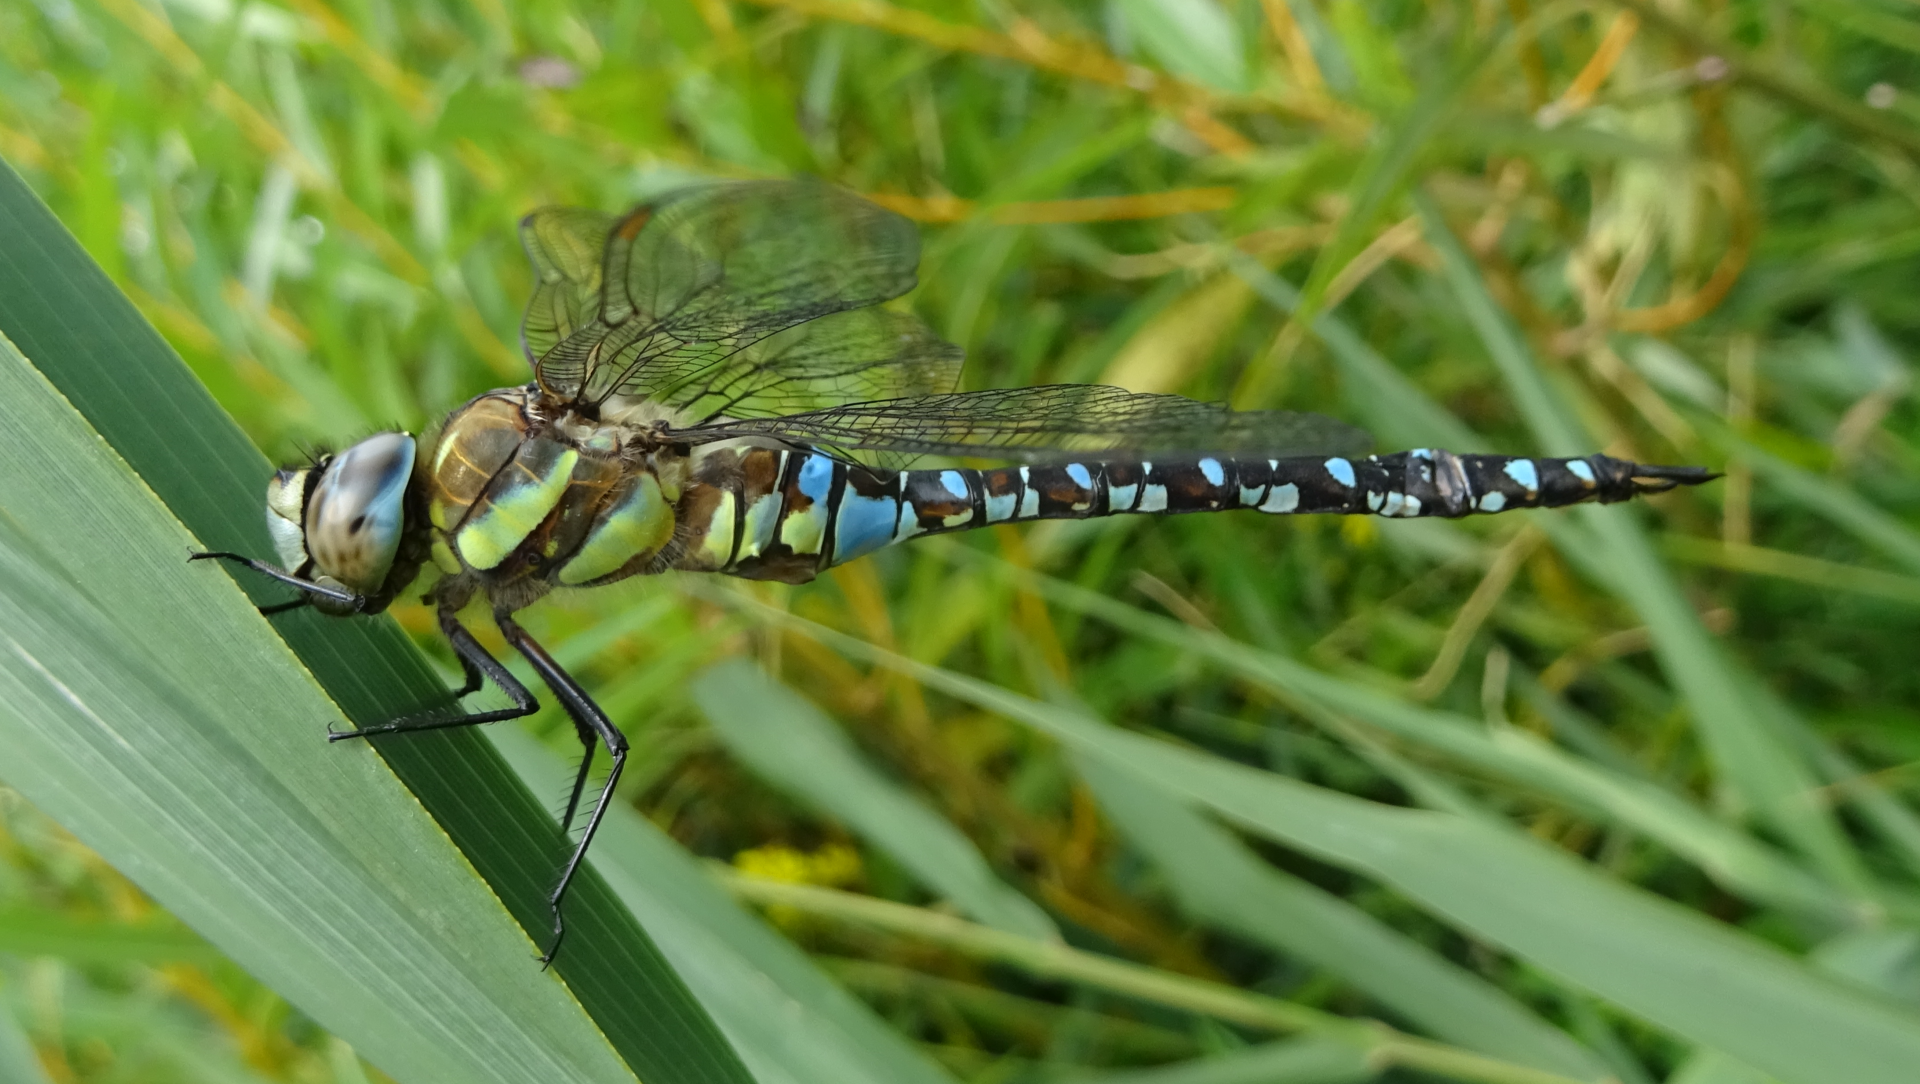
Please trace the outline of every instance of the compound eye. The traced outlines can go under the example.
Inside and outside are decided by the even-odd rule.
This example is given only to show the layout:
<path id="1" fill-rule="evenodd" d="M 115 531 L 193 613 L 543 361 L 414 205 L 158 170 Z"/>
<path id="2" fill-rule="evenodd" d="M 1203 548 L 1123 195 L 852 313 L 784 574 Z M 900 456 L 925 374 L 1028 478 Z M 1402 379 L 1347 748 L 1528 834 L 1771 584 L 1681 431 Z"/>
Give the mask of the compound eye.
<path id="1" fill-rule="evenodd" d="M 283 569 L 297 574 L 307 560 L 304 524 L 304 505 L 308 470 L 304 468 L 289 468 L 277 472 L 269 483 L 267 493 L 267 525 Z"/>
<path id="2" fill-rule="evenodd" d="M 390 571 L 404 528 L 404 497 L 415 459 L 415 441 L 405 433 L 382 433 L 355 444 L 328 462 L 313 489 L 305 511 L 305 545 L 320 572 L 363 594 L 378 592 Z"/>

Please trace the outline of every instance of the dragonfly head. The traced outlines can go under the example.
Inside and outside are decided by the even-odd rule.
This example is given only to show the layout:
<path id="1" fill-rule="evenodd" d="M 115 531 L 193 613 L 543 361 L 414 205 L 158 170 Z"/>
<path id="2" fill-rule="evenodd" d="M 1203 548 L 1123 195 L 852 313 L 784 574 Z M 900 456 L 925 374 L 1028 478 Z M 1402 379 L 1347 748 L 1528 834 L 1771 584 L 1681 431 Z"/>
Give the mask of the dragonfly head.
<path id="1" fill-rule="evenodd" d="M 366 438 L 338 454 L 323 458 L 309 467 L 282 469 L 268 482 L 267 523 L 284 568 L 324 586 L 344 588 L 362 596 L 380 596 L 392 570 L 405 529 L 406 490 L 414 468 L 416 445 L 410 434 L 388 432 Z M 325 610 L 329 607 L 316 598 L 316 607 Z"/>

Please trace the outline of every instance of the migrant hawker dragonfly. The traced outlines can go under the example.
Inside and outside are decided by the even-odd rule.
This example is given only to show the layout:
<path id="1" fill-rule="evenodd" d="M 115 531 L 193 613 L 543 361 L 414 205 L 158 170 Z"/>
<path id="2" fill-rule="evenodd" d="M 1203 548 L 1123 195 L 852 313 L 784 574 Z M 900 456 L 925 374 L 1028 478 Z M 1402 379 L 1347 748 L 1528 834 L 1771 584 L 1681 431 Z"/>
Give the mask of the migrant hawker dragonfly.
<path id="1" fill-rule="evenodd" d="M 565 935 L 561 903 L 618 781 L 628 748 L 620 730 L 511 615 L 557 587 L 594 587 L 637 575 L 684 569 L 803 584 L 826 569 L 907 538 L 1025 520 L 1226 510 L 1451 517 L 1590 501 L 1612 502 L 1713 478 L 1702 468 L 1641 465 L 1601 455 L 1561 459 L 1454 454 L 1436 448 L 1367 456 L 1363 433 L 1319 415 L 1255 411 L 1087 384 L 956 393 L 961 354 L 913 316 L 878 306 L 915 286 L 919 243 L 912 223 L 856 196 L 815 182 L 753 182 L 686 188 L 619 217 L 574 208 L 536 211 L 520 227 L 538 281 L 521 329 L 534 383 L 481 394 L 422 437 L 388 431 L 271 478 L 266 503 L 280 566 L 229 553 L 196 554 L 240 562 L 302 592 L 269 612 L 305 605 L 336 615 L 379 613 L 430 564 L 438 576 L 429 596 L 466 676 L 460 697 L 493 680 L 514 706 L 475 714 L 414 716 L 329 736 L 344 739 L 491 722 L 532 714 L 536 698 L 475 640 L 455 614 L 483 595 L 505 640 L 526 657 L 572 718 L 586 751 L 561 823 L 571 829 L 600 743 L 612 764 L 582 834 L 549 898 L 554 925 L 548 963 Z M 997 459 L 1008 466 L 901 469 L 914 457 Z"/>

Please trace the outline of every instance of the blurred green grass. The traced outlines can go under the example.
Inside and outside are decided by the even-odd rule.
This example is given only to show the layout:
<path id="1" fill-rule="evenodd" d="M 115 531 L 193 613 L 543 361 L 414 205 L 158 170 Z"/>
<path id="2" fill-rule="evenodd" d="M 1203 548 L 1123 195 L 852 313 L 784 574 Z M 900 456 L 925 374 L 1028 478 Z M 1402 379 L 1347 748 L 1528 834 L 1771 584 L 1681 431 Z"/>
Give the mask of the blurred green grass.
<path id="1" fill-rule="evenodd" d="M 1913 811 L 1920 733 L 1920 418 L 1912 397 L 1920 234 L 1913 12 L 1897 3 L 1627 5 L 1457 4 L 1295 0 L 890 7 L 830 0 L 569 3 L 0 3 L 0 153 L 28 179 L 264 451 L 281 460 L 388 425 L 419 427 L 471 393 L 525 379 L 514 332 L 528 282 L 511 223 L 545 202 L 615 208 L 694 177 L 820 174 L 927 222 L 918 311 L 968 352 L 967 387 L 1084 379 L 1333 413 L 1370 426 L 1386 449 L 1428 443 L 1544 454 L 1566 444 L 1728 469 L 1726 480 L 1634 511 L 1412 523 L 1223 516 L 1038 526 L 880 554 L 810 587 L 691 593 L 671 579 L 557 598 L 527 616 L 635 739 L 628 800 L 693 853 L 719 859 L 784 847 L 794 877 L 821 879 L 807 859 L 852 844 L 862 868 L 839 886 L 917 906 L 947 897 L 845 809 L 825 809 L 709 728 L 688 679 L 713 660 L 750 655 L 849 729 L 861 757 L 927 804 L 1078 947 L 1487 1050 L 1392 995 L 1383 958 L 1308 952 L 1206 894 L 1269 892 L 1339 916 L 1556 1033 L 1620 1079 L 1752 1080 L 1689 1032 L 1378 871 L 1201 820 L 1212 865 L 1160 849 L 1060 745 L 989 709 L 739 608 L 743 596 L 949 672 L 1351 796 L 1510 827 L 1914 1013 L 1920 998 L 1920 823 Z M 151 922 L 140 895 L 18 802 L 8 802 L 0 859 L 0 993 L 56 1080 L 357 1080 L 351 1055 L 233 967 L 130 945 L 120 964 L 8 932 L 53 918 Z M 1263 1033 L 1085 983 L 1067 984 L 787 903 L 771 917 L 906 1035 L 967 1080 L 1041 1080 L 1230 1055 Z M 397 615 L 443 661 L 424 610 Z M 571 732 L 551 714 L 533 726 L 563 750 Z"/>

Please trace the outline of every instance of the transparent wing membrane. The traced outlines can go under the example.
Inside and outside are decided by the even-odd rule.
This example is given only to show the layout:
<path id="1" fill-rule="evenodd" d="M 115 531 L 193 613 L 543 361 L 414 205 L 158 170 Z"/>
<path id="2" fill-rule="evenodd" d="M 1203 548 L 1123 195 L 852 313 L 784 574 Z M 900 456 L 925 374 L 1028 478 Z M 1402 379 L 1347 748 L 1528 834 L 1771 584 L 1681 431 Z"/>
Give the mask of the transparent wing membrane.
<path id="1" fill-rule="evenodd" d="M 535 288 L 522 322 L 522 344 L 530 360 L 537 360 L 565 339 L 594 322 L 600 310 L 601 270 L 606 240 L 616 216 L 579 208 L 548 208 L 524 217 L 520 227 L 522 242 L 534 267 Z"/>
<path id="2" fill-rule="evenodd" d="M 833 314 L 781 331 L 712 365 L 684 387 L 660 389 L 660 397 L 685 407 L 690 416 L 704 420 L 798 414 L 857 402 L 938 395 L 951 391 L 958 381 L 964 353 L 939 338 L 916 316 L 872 307 Z"/>
<path id="3" fill-rule="evenodd" d="M 913 223 L 851 194 L 820 183 L 781 181 L 714 184 L 673 193 L 616 221 L 582 212 L 547 211 L 528 218 L 522 233 L 542 284 L 525 319 L 525 343 L 541 387 L 558 398 L 595 405 L 617 394 L 685 405 L 720 395 L 738 411 L 765 413 L 780 407 L 756 405 L 754 395 L 811 405 L 834 400 L 859 368 L 898 369 L 922 357 L 944 374 L 952 362 L 942 351 L 897 348 L 850 325 L 835 330 L 845 348 L 881 351 L 823 366 L 816 348 L 758 348 L 781 332 L 834 314 L 863 309 L 905 293 L 917 282 L 918 238 Z M 872 377 L 893 393 L 930 386 L 926 379 L 903 380 Z M 580 257 L 597 250 L 597 263 Z"/>
<path id="4" fill-rule="evenodd" d="M 1101 386 L 1075 385 L 955 393 L 962 355 L 912 315 L 875 307 L 913 288 L 918 257 L 918 233 L 909 221 L 842 190 L 814 182 L 773 181 L 717 184 L 682 190 L 619 217 L 568 209 L 538 211 L 521 224 L 538 283 L 522 327 L 525 345 L 544 392 L 565 401 L 595 406 L 616 395 L 654 400 L 693 421 L 674 435 L 691 444 L 757 435 L 817 447 L 861 461 L 896 465 L 927 453 L 1045 464 L 1091 453 L 1354 454 L 1369 445 L 1364 433 L 1320 415 L 1233 411 L 1222 405 Z"/>
<path id="5" fill-rule="evenodd" d="M 1172 395 L 1137 393 L 1103 385 L 1053 385 L 935 395 L 853 404 L 778 417 L 726 420 L 675 432 L 692 443 L 749 436 L 766 436 L 845 454 L 866 452 L 977 457 L 1028 463 L 1058 462 L 1097 453 L 1122 453 L 1141 456 L 1208 453 L 1277 456 L 1314 454 L 1355 455 L 1365 451 L 1371 440 L 1363 431 L 1321 415 L 1270 411 L 1235 411 L 1223 404 L 1201 402 Z"/>

